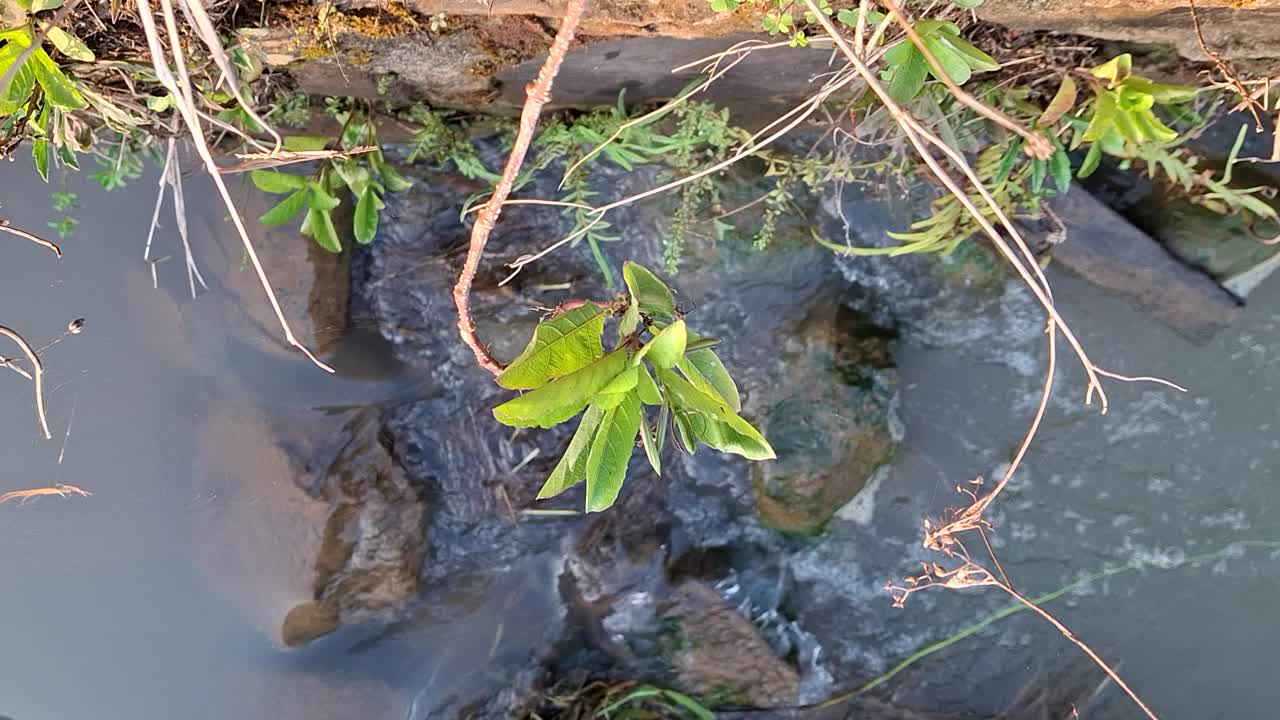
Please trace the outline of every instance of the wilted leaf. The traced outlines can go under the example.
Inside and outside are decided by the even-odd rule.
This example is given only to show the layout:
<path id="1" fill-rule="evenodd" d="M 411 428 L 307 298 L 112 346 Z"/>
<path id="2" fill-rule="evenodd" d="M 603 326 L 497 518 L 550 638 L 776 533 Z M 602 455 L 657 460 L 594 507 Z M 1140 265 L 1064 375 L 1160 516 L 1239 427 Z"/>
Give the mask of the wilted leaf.
<path id="1" fill-rule="evenodd" d="M 660 330 L 633 358 L 633 364 L 639 364 L 642 358 L 647 357 L 655 367 L 666 369 L 671 367 L 683 356 L 687 342 L 687 334 L 684 320 L 679 320 Z"/>
<path id="2" fill-rule="evenodd" d="M 1059 87 L 1054 97 L 1037 120 L 1036 125 L 1042 128 L 1047 128 L 1053 125 L 1074 107 L 1078 94 L 1075 82 L 1069 74 L 1065 74 Z"/>
<path id="3" fill-rule="evenodd" d="M 628 394 L 619 406 L 607 411 L 593 440 L 586 468 L 587 489 L 586 512 L 598 512 L 606 509 L 614 503 L 622 486 L 640 427 L 641 405 L 635 394 Z"/>
<path id="4" fill-rule="evenodd" d="M 595 405 L 590 405 L 586 410 L 564 454 L 537 495 L 539 500 L 556 496 L 585 479 L 587 461 L 593 438 L 605 414 L 604 410 Z"/>
<path id="5" fill-rule="evenodd" d="M 264 192 L 276 194 L 287 193 L 304 188 L 307 184 L 306 178 L 281 172 L 265 170 L 255 170 L 250 173 L 251 180 L 256 187 Z"/>
<path id="6" fill-rule="evenodd" d="M 301 189 L 295 191 L 258 218 L 264 226 L 277 226 L 288 222 L 307 206 L 307 192 Z"/>
<path id="7" fill-rule="evenodd" d="M 649 270 L 633 262 L 627 261 L 623 267 L 624 279 L 629 290 L 639 307 L 639 312 L 652 318 L 661 319 L 671 319 L 674 315 L 674 300 L 670 289 Z"/>
<path id="8" fill-rule="evenodd" d="M 604 311 L 596 305 L 585 304 L 539 324 L 529 344 L 522 353 L 509 364 L 507 368 L 497 379 L 498 384 L 509 389 L 531 389 L 539 387 L 554 378 L 569 374 L 601 358 L 604 353 L 600 339 L 606 319 Z"/>
<path id="9" fill-rule="evenodd" d="M 617 331 L 619 343 L 624 338 L 635 332 L 639 325 L 640 319 L 639 306 L 633 295 L 629 300 L 628 307 L 620 321 Z"/>
<path id="10" fill-rule="evenodd" d="M 584 367 L 503 404 L 494 409 L 494 417 L 503 424 L 520 427 L 534 426 L 548 428 L 567 420 L 581 411 L 600 390 L 627 367 L 628 355 L 626 349 L 619 349 Z"/>

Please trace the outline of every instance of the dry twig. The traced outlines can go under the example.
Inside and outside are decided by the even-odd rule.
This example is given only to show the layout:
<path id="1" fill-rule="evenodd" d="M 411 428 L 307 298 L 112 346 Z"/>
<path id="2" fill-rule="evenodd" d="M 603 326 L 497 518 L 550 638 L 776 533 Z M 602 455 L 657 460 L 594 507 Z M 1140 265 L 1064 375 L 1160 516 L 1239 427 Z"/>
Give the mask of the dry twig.
<path id="1" fill-rule="evenodd" d="M 43 366 L 38 356 L 22 336 L 8 327 L 0 325 L 0 335 L 6 336 L 19 346 L 28 359 L 32 366 L 32 378 L 35 389 L 36 409 L 40 425 L 46 439 L 52 439 L 48 424 L 43 395 Z"/>
<path id="2" fill-rule="evenodd" d="M 76 486 L 60 483 L 53 486 L 6 492 L 0 495 L 0 505 L 13 500 L 18 500 L 20 504 L 24 504 L 35 497 L 55 495 L 65 498 L 72 495 L 87 497 L 92 496 L 91 492 L 86 491 Z"/>
<path id="3" fill-rule="evenodd" d="M 1192 21 L 1198 44 L 1202 51 L 1213 61 L 1215 68 L 1225 77 L 1228 84 L 1241 98 L 1254 118 L 1256 130 L 1261 133 L 1264 126 L 1258 111 L 1259 103 L 1249 93 L 1229 62 L 1218 53 L 1209 47 L 1203 34 L 1201 21 L 1195 0 L 1189 0 Z"/>
<path id="4" fill-rule="evenodd" d="M 561 24 L 544 63 L 535 80 L 526 87 L 527 98 L 522 111 L 517 135 L 502 175 L 493 193 L 473 225 L 470 244 L 464 265 L 454 289 L 454 298 L 458 313 L 458 328 L 464 343 L 472 349 L 479 364 L 497 376 L 503 368 L 480 342 L 476 334 L 476 327 L 471 315 L 469 300 L 471 288 L 485 245 L 518 174 L 532 140 L 542 108 L 550 99 L 552 85 L 572 41 L 578 24 L 586 4 L 586 0 L 569 0 Z"/>
<path id="5" fill-rule="evenodd" d="M 59 260 L 62 256 L 62 252 L 59 246 L 52 242 L 21 229 L 11 226 L 8 220 L 0 220 L 0 232 L 5 232 L 24 239 L 41 246 L 47 248 L 54 253 Z"/>

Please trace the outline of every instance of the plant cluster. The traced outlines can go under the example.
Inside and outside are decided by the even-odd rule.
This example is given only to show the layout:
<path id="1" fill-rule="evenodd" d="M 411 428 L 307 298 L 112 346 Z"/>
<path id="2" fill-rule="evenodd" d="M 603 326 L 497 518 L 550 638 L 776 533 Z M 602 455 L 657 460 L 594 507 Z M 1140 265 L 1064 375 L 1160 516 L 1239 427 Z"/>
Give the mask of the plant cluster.
<path id="1" fill-rule="evenodd" d="M 287 195 L 258 219 L 266 226 L 278 226 L 289 222 L 305 210 L 300 232 L 331 253 L 342 252 L 342 245 L 333 218 L 333 211 L 342 203 L 335 193 L 345 188 L 354 200 L 353 236 L 359 244 L 369 244 L 376 234 L 381 210 L 385 207 L 384 197 L 387 192 L 399 192 L 411 186 L 411 182 L 387 163 L 378 144 L 374 124 L 368 115 L 332 102 L 334 117 L 344 124 L 336 148 L 353 154 L 321 160 L 317 171 L 308 177 L 272 170 L 253 170 L 251 180 L 263 192 Z M 328 149 L 331 140 L 323 137 L 292 136 L 285 139 L 286 149 L 297 151 L 318 151 Z"/>
<path id="2" fill-rule="evenodd" d="M 718 342 L 690 332 L 669 288 L 645 267 L 628 262 L 622 272 L 630 295 L 611 302 L 587 302 L 564 306 L 538 325 L 528 347 L 496 378 L 501 387 L 528 392 L 493 409 L 500 423 L 516 427 L 553 427 L 583 414 L 567 449 L 538 494 L 539 499 L 552 497 L 586 481 L 586 511 L 599 512 L 613 505 L 623 484 L 638 437 L 653 471 L 661 475 L 661 457 L 669 436 L 681 450 L 692 453 L 699 444 L 754 460 L 774 459 L 774 451 L 762 435 L 738 414 L 742 406 L 736 385 L 712 347 Z M 602 342 L 607 319 L 618 316 L 615 349 L 606 353 Z M 656 418 L 651 419 L 646 407 L 656 408 Z"/>

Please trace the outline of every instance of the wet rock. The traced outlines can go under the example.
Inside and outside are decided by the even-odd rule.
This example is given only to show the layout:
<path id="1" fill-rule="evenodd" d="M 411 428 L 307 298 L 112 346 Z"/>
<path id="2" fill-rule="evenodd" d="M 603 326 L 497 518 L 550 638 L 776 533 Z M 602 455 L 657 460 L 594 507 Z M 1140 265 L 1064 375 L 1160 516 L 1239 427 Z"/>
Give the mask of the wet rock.
<path id="1" fill-rule="evenodd" d="M 830 517 L 850 501 L 894 451 L 892 404 L 896 390 L 896 377 L 886 334 L 859 328 L 851 310 L 820 305 L 783 346 L 779 358 L 780 377 L 773 395 L 782 395 L 766 411 L 764 426 L 778 455 L 777 461 L 752 465 L 753 486 L 758 512 L 766 525 L 783 531 L 808 534 L 819 532 Z"/>
<path id="2" fill-rule="evenodd" d="M 1050 30 L 1132 42 L 1173 44 L 1184 57 L 1201 60 L 1205 55 L 1197 41 L 1191 16 L 1190 4 L 1184 0 L 1085 0 L 1073 3 L 1057 3 L 1038 0 L 988 0 L 976 10 L 981 19 L 1020 29 Z M 1229 59 L 1280 58 L 1280 0 L 1199 0 L 1196 4 L 1206 42 L 1213 49 Z"/>
<path id="3" fill-rule="evenodd" d="M 1068 229 L 1067 238 L 1053 249 L 1054 259 L 1097 285 L 1123 297 L 1158 320 L 1194 342 L 1203 343 L 1241 316 L 1240 303 L 1222 288 L 1208 275 L 1181 263 L 1153 239 L 1080 188 L 1075 187 L 1054 204 Z M 1202 251 L 1213 252 L 1209 247 L 1222 245 L 1223 218 L 1218 216 L 1211 233 L 1205 226 L 1174 222 L 1167 228 L 1183 238 L 1182 247 L 1193 241 Z M 1256 242 L 1250 242 L 1254 250 L 1262 249 Z"/>
<path id="4" fill-rule="evenodd" d="M 668 623 L 665 635 L 669 644 L 670 666 L 680 688 L 710 703 L 766 708 L 792 705 L 796 703 L 799 679 L 793 667 L 773 655 L 772 651 L 751 622 L 734 611 L 713 588 L 696 581 L 687 581 L 678 586 L 660 607 L 661 616 Z"/>
<path id="5" fill-rule="evenodd" d="M 202 444 L 219 450 L 234 446 L 244 465 L 226 461 L 201 463 L 197 474 L 197 497 L 207 496 L 192 513 L 197 551 L 209 583 L 239 606 L 273 640 L 292 647 L 310 642 L 346 623 L 396 619 L 418 592 L 422 564 L 425 504 L 422 495 L 377 437 L 377 425 L 359 413 L 343 420 L 319 422 L 312 416 L 257 416 L 243 412 L 214 414 L 200 434 Z"/>

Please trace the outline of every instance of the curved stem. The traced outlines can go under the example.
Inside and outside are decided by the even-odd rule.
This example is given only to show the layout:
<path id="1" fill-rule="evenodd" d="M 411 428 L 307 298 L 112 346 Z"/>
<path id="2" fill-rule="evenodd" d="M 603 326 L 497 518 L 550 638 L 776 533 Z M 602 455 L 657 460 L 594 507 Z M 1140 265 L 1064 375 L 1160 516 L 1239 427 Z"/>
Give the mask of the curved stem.
<path id="1" fill-rule="evenodd" d="M 518 132 L 502 175 L 493 193 L 473 225 L 468 253 L 454 290 L 454 298 L 458 313 L 458 328 L 464 343 L 471 348 L 479 364 L 497 376 L 502 370 L 502 366 L 479 341 L 470 308 L 469 295 L 486 244 L 504 203 L 508 198 L 531 143 L 542 108 L 550 99 L 552 85 L 572 41 L 578 24 L 586 4 L 586 0 L 569 0 L 562 22 L 544 63 L 535 80 L 526 87 L 527 97 L 521 115 Z"/>
<path id="2" fill-rule="evenodd" d="M 0 334 L 10 338 L 26 355 L 32 366 L 32 376 L 35 392 L 37 414 L 40 425 L 46 439 L 52 438 L 48 425 L 43 396 L 43 366 L 38 356 L 31 348 L 24 338 L 15 331 L 7 327 L 0 325 Z"/>

